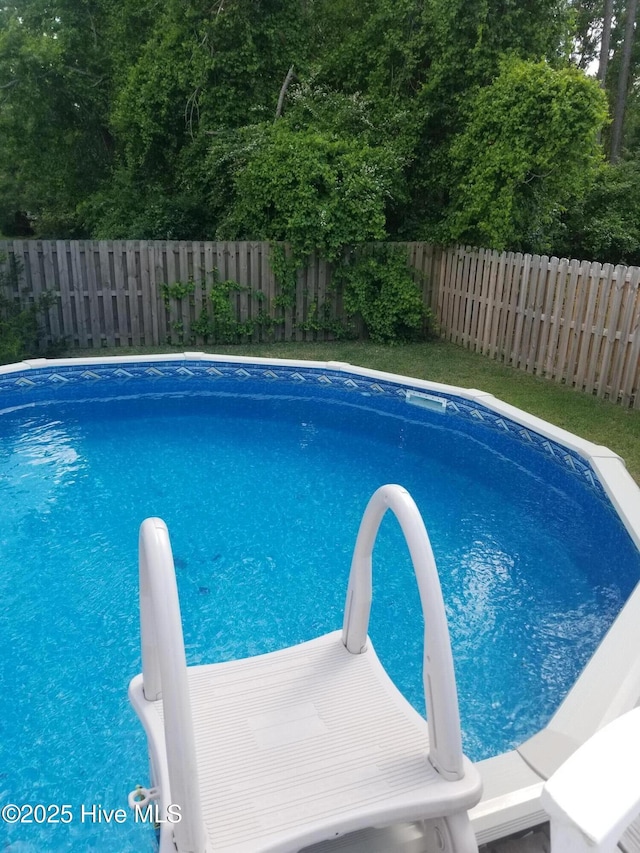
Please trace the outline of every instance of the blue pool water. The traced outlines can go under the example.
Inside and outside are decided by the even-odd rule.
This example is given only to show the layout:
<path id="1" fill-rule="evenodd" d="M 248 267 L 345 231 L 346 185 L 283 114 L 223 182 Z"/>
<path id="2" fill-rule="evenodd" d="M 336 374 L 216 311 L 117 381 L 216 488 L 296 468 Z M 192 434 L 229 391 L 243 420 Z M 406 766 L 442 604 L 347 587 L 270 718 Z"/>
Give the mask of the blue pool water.
<path id="1" fill-rule="evenodd" d="M 273 650 L 340 627 L 352 548 L 366 500 L 381 483 L 398 482 L 410 491 L 423 514 L 433 544 L 450 621 L 466 753 L 477 760 L 519 744 L 547 722 L 640 577 L 640 558 L 625 530 L 586 471 L 531 439 L 455 409 L 445 415 L 408 405 L 399 393 L 373 394 L 370 389 L 270 383 L 250 376 L 233 381 L 180 383 L 174 376 L 162 386 L 134 378 L 106 390 L 78 382 L 9 391 L 0 420 L 0 681 L 0 803 L 70 805 L 71 823 L 0 825 L 2 840 L 11 851 L 152 851 L 154 833 L 127 814 L 124 824 L 106 823 L 107 811 L 126 807 L 127 791 L 148 780 L 145 737 L 125 697 L 128 680 L 140 670 L 137 591 L 137 538 L 140 521 L 153 514 L 166 520 L 173 543 L 189 663 L 211 662 Z M 421 614 L 410 563 L 396 521 L 386 517 L 375 549 L 372 639 L 392 677 L 418 709 L 423 709 L 421 678 Z"/>

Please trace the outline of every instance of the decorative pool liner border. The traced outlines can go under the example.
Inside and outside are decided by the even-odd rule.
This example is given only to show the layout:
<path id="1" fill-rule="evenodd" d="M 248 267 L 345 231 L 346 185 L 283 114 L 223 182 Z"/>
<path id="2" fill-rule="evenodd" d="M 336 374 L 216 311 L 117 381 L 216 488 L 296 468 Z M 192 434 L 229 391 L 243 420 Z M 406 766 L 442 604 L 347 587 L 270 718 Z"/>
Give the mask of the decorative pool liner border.
<path id="1" fill-rule="evenodd" d="M 154 391 L 160 391 L 163 379 L 173 379 L 185 384 L 196 378 L 214 381 L 223 378 L 242 382 L 250 379 L 279 384 L 331 386 L 355 394 L 406 399 L 408 390 L 424 394 L 425 384 L 421 382 L 391 381 L 381 374 L 379 378 L 359 373 L 359 369 L 345 365 L 336 370 L 332 365 L 259 363 L 255 361 L 231 361 L 199 354 L 197 360 L 186 353 L 177 357 L 103 362 L 92 360 L 50 360 L 41 359 L 10 366 L 10 373 L 0 366 L 0 409 L 30 403 L 30 393 L 37 389 L 74 385 L 96 386 L 105 382 L 122 386 L 134 380 L 146 380 L 154 384 Z M 512 419 L 494 411 L 477 400 L 470 401 L 430 383 L 429 390 L 438 392 L 431 398 L 441 401 L 446 414 L 478 422 L 535 450 L 563 467 L 603 498 L 607 498 L 606 491 L 588 460 L 578 452 Z"/>

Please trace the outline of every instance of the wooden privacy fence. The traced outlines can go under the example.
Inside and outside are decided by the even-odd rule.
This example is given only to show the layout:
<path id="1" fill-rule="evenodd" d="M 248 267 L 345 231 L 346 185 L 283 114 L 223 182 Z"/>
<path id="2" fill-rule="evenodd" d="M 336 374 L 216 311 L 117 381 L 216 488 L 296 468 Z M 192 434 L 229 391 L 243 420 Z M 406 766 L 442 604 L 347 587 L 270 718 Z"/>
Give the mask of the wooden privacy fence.
<path id="1" fill-rule="evenodd" d="M 628 406 L 640 409 L 640 268 L 515 253 L 506 253 L 457 247 L 442 253 L 437 286 L 437 315 L 445 338 L 522 370 L 549 378 Z"/>
<path id="2" fill-rule="evenodd" d="M 326 261 L 312 256 L 307 267 L 299 272 L 294 293 L 284 294 L 275 279 L 269 261 L 270 244 L 261 242 L 83 241 L 14 241 L 0 242 L 0 253 L 19 262 L 20 278 L 13 295 L 16 300 L 25 294 L 33 301 L 46 291 L 56 294 L 56 302 L 46 313 L 42 349 L 62 340 L 70 347 L 93 348 L 128 346 L 161 346 L 165 344 L 205 344 L 207 324 L 202 322 L 203 309 L 211 310 L 211 292 L 216 284 L 229 300 L 231 311 L 226 324 L 230 338 L 256 342 L 268 340 L 285 341 L 328 340 L 335 337 L 336 328 L 346 323 L 340 293 L 331 287 L 331 267 Z M 408 258 L 428 305 L 431 300 L 430 282 L 434 280 L 433 268 L 437 265 L 436 250 L 424 244 L 407 244 Z M 225 332 L 224 316 L 217 325 Z"/>
<path id="3" fill-rule="evenodd" d="M 235 335 L 245 340 L 329 340 L 345 320 L 340 291 L 331 287 L 331 268 L 316 257 L 298 275 L 295 291 L 284 298 L 270 268 L 268 244 L 259 242 L 0 241 L 0 252 L 16 259 L 22 271 L 13 297 L 26 293 L 32 301 L 45 291 L 55 293 L 55 302 L 46 313 L 44 347 L 62 339 L 71 347 L 161 346 L 165 344 L 201 345 L 207 330 L 200 321 L 214 284 L 230 283 L 224 293 L 234 320 Z M 459 247 L 444 250 L 424 243 L 406 243 L 408 261 L 421 288 L 425 305 L 432 309 L 443 338 L 530 373 L 534 373 L 640 409 L 640 268 Z"/>

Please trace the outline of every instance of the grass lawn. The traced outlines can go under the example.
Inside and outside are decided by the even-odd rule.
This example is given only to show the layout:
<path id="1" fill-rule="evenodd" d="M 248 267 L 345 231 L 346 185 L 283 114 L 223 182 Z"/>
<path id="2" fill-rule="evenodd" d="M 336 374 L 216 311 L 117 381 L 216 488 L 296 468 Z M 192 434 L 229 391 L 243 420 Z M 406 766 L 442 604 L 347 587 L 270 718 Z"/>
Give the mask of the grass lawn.
<path id="1" fill-rule="evenodd" d="M 390 346 L 359 342 L 252 344 L 237 346 L 197 347 L 208 352 L 249 356 L 344 361 L 356 365 L 463 387 L 480 389 L 595 443 L 607 446 L 622 457 L 635 480 L 640 484 L 640 410 L 629 410 L 552 381 L 527 374 L 446 342 L 432 342 Z M 95 350 L 68 350 L 67 356 L 125 355 L 190 350 L 191 346 L 165 347 L 159 348 L 126 348 Z"/>

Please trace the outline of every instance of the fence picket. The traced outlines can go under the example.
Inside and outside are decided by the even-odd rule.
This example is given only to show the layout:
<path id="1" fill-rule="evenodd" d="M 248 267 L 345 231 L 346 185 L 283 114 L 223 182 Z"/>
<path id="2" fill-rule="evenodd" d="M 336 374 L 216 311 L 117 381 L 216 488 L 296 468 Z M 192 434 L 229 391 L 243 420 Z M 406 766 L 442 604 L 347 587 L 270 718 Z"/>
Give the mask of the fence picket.
<path id="1" fill-rule="evenodd" d="M 305 309 L 301 318 L 302 321 L 306 320 L 312 313 L 318 321 L 321 316 L 318 299 L 318 288 L 319 258 L 314 252 L 310 258 L 306 270 L 306 281 L 305 285 L 306 295 L 306 302 Z M 308 341 L 317 340 L 320 333 L 319 330 L 308 329 L 304 331 L 303 340 Z"/>
<path id="2" fill-rule="evenodd" d="M 523 314 L 523 322 L 521 342 L 517 362 L 513 364 L 523 370 L 528 370 L 529 359 L 534 323 L 538 284 L 540 276 L 540 270 L 542 259 L 540 255 L 532 255 L 531 262 L 526 290 L 526 296 L 523 300 L 524 309 Z"/>
<path id="3" fill-rule="evenodd" d="M 633 403 L 633 409 L 640 409 L 640 301 L 637 297 L 640 291 L 636 288 L 636 294 L 631 331 L 631 337 L 628 349 L 628 353 L 622 383 L 622 403 L 627 406 Z"/>
<path id="4" fill-rule="evenodd" d="M 561 316 L 564 305 L 569 263 L 565 257 L 559 261 L 553 284 L 553 300 L 549 322 L 549 334 L 546 347 L 546 357 L 544 367 L 544 374 L 550 379 L 554 377 L 558 369 L 557 358 L 558 348 L 561 329 Z"/>
<path id="5" fill-rule="evenodd" d="M 490 355 L 490 340 L 491 330 L 494 314 L 494 304 L 500 258 L 499 254 L 494 251 L 491 255 L 489 279 L 485 299 L 485 308 L 483 326 L 481 333 L 481 341 L 480 352 L 484 355 Z"/>
<path id="6" fill-rule="evenodd" d="M 96 271 L 97 278 L 99 285 L 99 289 L 102 299 L 102 313 L 104 320 L 104 344 L 108 347 L 114 347 L 116 343 L 113 307 L 114 294 L 113 289 L 113 277 L 111 271 L 109 246 L 106 241 L 101 241 L 97 244 L 98 250 L 98 265 Z"/>
<path id="7" fill-rule="evenodd" d="M 569 272 L 568 285 L 562 310 L 562 314 L 560 322 L 561 328 L 556 359 L 556 366 L 555 381 L 560 382 L 566 379 L 566 368 L 570 337 L 574 320 L 575 301 L 577 284 L 580 268 L 578 260 L 571 260 L 569 266 Z"/>
<path id="8" fill-rule="evenodd" d="M 491 253 L 487 250 L 480 249 L 479 272 L 476 291 L 477 296 L 474 315 L 470 330 L 471 338 L 469 344 L 469 348 L 473 348 L 475 352 L 478 352 L 482 345 L 482 334 L 484 327 L 484 319 L 486 315 L 486 297 L 488 282 L 490 271 L 490 257 Z"/>
<path id="9" fill-rule="evenodd" d="M 194 288 L 189 300 L 190 304 L 190 333 L 188 341 L 189 345 L 195 345 L 199 343 L 199 338 L 194 329 L 193 325 L 201 316 L 204 304 L 203 284 L 204 280 L 203 245 L 200 241 L 194 241 L 190 246 L 190 259 L 191 263 L 189 272 Z"/>
<path id="10" fill-rule="evenodd" d="M 244 290 L 239 291 L 238 300 L 238 318 L 240 323 L 247 323 L 251 318 L 250 314 L 251 308 L 251 300 L 249 262 L 248 253 L 250 245 L 246 242 L 241 242 L 237 244 L 238 248 L 237 265 L 238 282 Z"/>
<path id="11" fill-rule="evenodd" d="M 496 299 L 494 309 L 495 317 L 492 328 L 491 351 L 491 357 L 495 359 L 501 359 L 504 351 L 504 333 L 506 325 L 506 294 L 508 293 L 510 285 L 510 279 L 513 273 L 514 252 L 502 253 L 501 258 L 502 262 L 498 277 L 498 281 L 496 289 Z"/>
<path id="12" fill-rule="evenodd" d="M 540 341 L 542 318 L 544 311 L 544 304 L 545 300 L 549 265 L 549 260 L 548 256 L 540 256 L 540 260 L 538 268 L 536 280 L 534 286 L 535 293 L 532 307 L 531 330 L 528 351 L 526 370 L 529 373 L 534 373 L 537 364 Z"/>
<path id="13" fill-rule="evenodd" d="M 274 300 L 276 296 L 276 283 L 270 260 L 270 248 L 268 244 L 261 244 L 260 265 L 260 270 L 261 290 L 266 295 L 263 301 L 268 307 L 269 314 L 276 322 L 274 326 L 274 339 L 277 341 L 283 340 L 282 329 L 283 327 L 279 321 L 283 318 L 282 308 L 278 307 L 274 305 Z"/>
<path id="14" fill-rule="evenodd" d="M 461 295 L 462 305 L 464 309 L 461 315 L 461 324 L 462 328 L 460 341 L 464 346 L 469 347 L 471 340 L 471 336 L 470 332 L 473 318 L 475 311 L 475 306 L 477 282 L 478 253 L 467 249 L 468 266 L 464 280 L 466 283 L 466 287 L 463 286 Z"/>
<path id="15" fill-rule="evenodd" d="M 425 268 L 428 260 L 427 251 L 427 245 L 423 243 L 414 243 L 409 244 L 410 249 L 409 254 L 409 263 L 411 268 L 414 272 L 414 279 L 422 294 L 422 300 L 425 308 L 430 307 L 430 289 L 431 285 L 430 276 L 427 275 Z"/>
<path id="16" fill-rule="evenodd" d="M 40 244 L 43 257 L 43 288 L 55 296 L 55 301 L 48 313 L 47 337 L 45 343 L 58 343 L 63 336 L 60 292 L 55 259 L 55 242 L 46 241 Z"/>
<path id="17" fill-rule="evenodd" d="M 93 241 L 85 241 L 84 246 L 85 268 L 85 278 L 87 285 L 89 330 L 88 335 L 93 348 L 102 347 L 105 336 L 103 335 L 104 325 L 103 319 L 104 315 L 102 308 L 102 294 L 98 290 L 98 272 L 96 268 L 96 252 L 98 252 L 98 267 L 99 265 L 99 252 L 98 245 Z"/>
<path id="18" fill-rule="evenodd" d="M 443 251 L 441 247 L 429 244 L 425 244 L 425 250 L 423 267 L 423 271 L 425 278 L 425 305 L 431 311 L 434 318 L 437 316 L 437 308 L 439 287 L 440 267 L 440 263 Z"/>
<path id="19" fill-rule="evenodd" d="M 523 254 L 517 253 L 514 257 L 505 304 L 506 309 L 505 320 L 505 327 L 503 347 L 503 358 L 506 364 L 510 364 L 513 356 L 513 338 L 515 326 L 521 281 L 523 261 Z"/>
<path id="20" fill-rule="evenodd" d="M 602 273 L 602 266 L 599 262 L 591 266 L 589 277 L 589 288 L 585 314 L 582 329 L 582 336 L 576 376 L 576 386 L 584 390 L 589 364 L 589 355 L 592 351 L 593 333 L 593 327 L 596 309 L 599 286 Z"/>
<path id="21" fill-rule="evenodd" d="M 11 254 L 18 268 L 18 275 L 19 281 L 17 289 L 12 293 L 13 299 L 18 299 L 20 295 L 28 297 L 30 283 L 29 272 L 28 249 L 25 247 L 28 245 L 27 241 L 19 241 L 17 240 L 13 242 L 10 254 Z"/>
<path id="22" fill-rule="evenodd" d="M 75 307 L 75 321 L 77 325 L 78 333 L 78 342 L 80 347 L 88 347 L 89 343 L 86 318 L 84 293 L 83 248 L 82 244 L 77 241 L 70 241 L 69 245 L 70 257 L 70 263 L 69 267 L 71 283 L 70 291 L 72 298 L 72 308 Z"/>
<path id="23" fill-rule="evenodd" d="M 152 287 L 152 262 L 147 245 L 143 243 L 135 243 L 135 250 L 138 256 L 139 278 L 138 316 L 140 341 L 141 345 L 149 345 L 155 342 L 154 323 L 152 311 L 153 296 Z"/>
<path id="24" fill-rule="evenodd" d="M 193 269 L 192 244 L 185 241 L 180 241 L 177 245 L 177 263 L 178 279 L 183 285 L 188 286 L 193 279 Z M 184 345 L 188 344 L 191 339 L 192 305 L 194 296 L 190 293 L 186 293 L 184 297 L 180 300 L 179 309 L 180 339 L 180 343 Z"/>
<path id="25" fill-rule="evenodd" d="M 477 253 L 472 248 L 467 246 L 465 249 L 465 264 L 463 270 L 463 275 L 460 285 L 460 309 L 459 334 L 458 343 L 465 347 L 469 347 L 469 331 L 474 308 L 477 267 L 478 260 Z"/>
<path id="26" fill-rule="evenodd" d="M 148 305 L 145 314 L 145 341 L 154 346 L 158 346 L 161 342 L 160 305 L 159 307 L 160 297 L 159 284 L 156 278 L 157 273 L 156 266 L 155 247 L 153 243 L 149 243 L 145 245 L 141 243 L 141 251 L 146 254 L 146 268 L 148 277 L 147 286 L 148 288 L 147 293 Z"/>
<path id="27" fill-rule="evenodd" d="M 292 317 L 291 334 L 293 341 L 304 341 L 304 333 L 300 327 L 306 315 L 306 304 L 307 270 L 308 266 L 297 270 L 296 277 L 296 285 L 294 303 L 290 309 Z M 313 259 L 309 260 L 313 263 Z"/>
<path id="28" fill-rule="evenodd" d="M 521 277 L 517 293 L 517 302 L 515 312 L 515 321 L 509 359 L 510 363 L 514 366 L 518 366 L 520 358 L 522 338 L 526 313 L 530 273 L 533 256 L 528 255 L 524 255 L 522 265 Z"/>
<path id="29" fill-rule="evenodd" d="M 638 318 L 635 324 L 634 331 L 634 339 L 630 349 L 629 359 L 625 376 L 624 389 L 623 393 L 630 401 L 633 396 L 633 409 L 640 409 L 640 371 L 639 367 L 640 361 L 640 309 L 637 313 Z"/>
<path id="30" fill-rule="evenodd" d="M 535 370 L 537 375 L 544 375 L 548 354 L 548 343 L 551 330 L 552 320 L 552 314 L 559 262 L 558 258 L 555 256 L 549 259 L 545 281 L 544 300 L 542 312 L 540 316 L 539 335 L 537 349 L 537 355 L 535 361 Z"/>
<path id="31" fill-rule="evenodd" d="M 25 276 L 27 287 L 30 289 L 29 300 L 33 302 L 37 301 L 41 295 L 44 289 L 42 272 L 40 268 L 41 248 L 33 241 L 25 241 L 23 252 L 25 259 Z"/>
<path id="32" fill-rule="evenodd" d="M 43 271 L 41 267 L 42 253 L 42 247 L 34 241 L 27 241 L 25 247 L 25 255 L 29 264 L 25 264 L 26 281 L 30 292 L 28 301 L 37 302 L 46 288 L 44 281 Z M 48 331 L 50 334 L 49 323 L 49 309 L 43 313 L 43 318 Z M 46 339 L 39 341 L 39 349 L 46 349 Z"/>
<path id="33" fill-rule="evenodd" d="M 623 374 L 632 339 L 632 331 L 634 316 L 634 311 L 637 305 L 640 294 L 639 284 L 640 278 L 640 267 L 634 267 L 629 270 L 628 280 L 625 280 L 625 285 L 622 297 L 621 316 L 617 344 L 618 344 L 613 363 L 610 393 L 610 399 L 617 401 L 623 391 Z"/>
<path id="34" fill-rule="evenodd" d="M 577 283 L 577 295 L 571 336 L 566 370 L 567 374 L 567 383 L 571 385 L 577 385 L 576 378 L 577 364 L 579 358 L 583 332 L 582 331 L 589 292 L 590 269 L 591 265 L 584 260 L 580 265 Z"/>
<path id="35" fill-rule="evenodd" d="M 455 252 L 453 259 L 451 271 L 449 298 L 448 329 L 449 334 L 448 339 L 452 342 L 457 343 L 458 332 L 457 325 L 457 321 L 459 313 L 459 290 L 463 272 L 464 264 L 464 247 L 458 247 Z"/>
<path id="36" fill-rule="evenodd" d="M 260 244 L 253 242 L 248 245 L 248 277 L 252 295 L 250 300 L 251 312 L 251 320 L 257 319 L 266 308 L 260 275 Z M 254 324 L 251 337 L 251 342 L 259 342 L 261 339 L 261 330 L 259 324 Z"/>
<path id="37" fill-rule="evenodd" d="M 179 256 L 176 256 L 175 245 L 174 241 L 168 241 L 165 245 L 163 256 L 163 270 L 164 274 L 163 283 L 169 287 L 180 282 Z M 167 339 L 172 343 L 176 343 L 179 339 L 181 332 L 181 299 L 167 298 L 165 300 L 167 320 Z M 161 291 L 166 289 L 161 286 Z"/>
<path id="38" fill-rule="evenodd" d="M 613 351 L 617 342 L 615 330 L 619 329 L 620 319 L 620 312 L 626 277 L 626 268 L 621 265 L 617 265 L 609 282 L 608 305 L 608 311 L 603 326 L 602 358 L 597 377 L 597 395 L 602 398 L 611 392 L 609 377 Z"/>
<path id="39" fill-rule="evenodd" d="M 114 271 L 117 283 L 115 289 L 116 295 L 114 315 L 116 319 L 116 329 L 118 345 L 125 348 L 130 345 L 129 321 L 127 308 L 128 298 L 128 278 L 125 274 L 126 247 L 124 241 L 113 241 L 112 246 Z"/>
<path id="40" fill-rule="evenodd" d="M 448 288 L 448 277 L 449 258 L 450 252 L 448 248 L 443 248 L 440 258 L 438 277 L 439 285 L 437 296 L 435 317 L 439 318 L 440 324 L 439 331 L 442 338 L 446 338 L 446 308 L 448 300 L 447 292 Z"/>
<path id="41" fill-rule="evenodd" d="M 596 293 L 593 320 L 591 328 L 591 341 L 589 355 L 587 360 L 585 376 L 585 391 L 590 394 L 594 392 L 601 356 L 601 350 L 606 318 L 608 312 L 613 272 L 613 266 L 607 263 L 603 265 Z"/>
<path id="42" fill-rule="evenodd" d="M 636 322 L 634 330 L 633 341 L 630 349 L 629 358 L 629 377 L 624 386 L 629 389 L 629 398 L 633 397 L 633 409 L 640 409 L 640 307 L 636 312 Z"/>
<path id="43" fill-rule="evenodd" d="M 326 311 L 325 304 L 331 306 L 329 287 L 329 271 L 326 263 L 323 259 L 318 259 L 317 288 L 317 301 L 319 310 L 323 312 L 323 316 Z M 328 339 L 328 335 L 326 330 L 319 331 L 316 339 L 324 341 Z M 330 317 L 337 318 L 338 314 L 331 309 Z"/>

